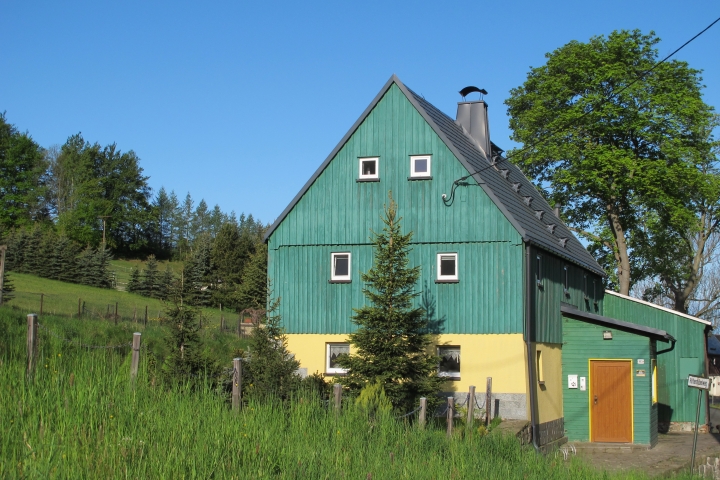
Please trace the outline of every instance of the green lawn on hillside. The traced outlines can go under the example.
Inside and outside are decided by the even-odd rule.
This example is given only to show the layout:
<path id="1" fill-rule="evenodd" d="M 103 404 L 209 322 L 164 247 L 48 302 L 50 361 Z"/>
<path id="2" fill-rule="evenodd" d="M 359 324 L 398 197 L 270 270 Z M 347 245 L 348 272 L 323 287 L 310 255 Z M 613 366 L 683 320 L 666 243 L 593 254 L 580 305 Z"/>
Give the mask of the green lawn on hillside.
<path id="1" fill-rule="evenodd" d="M 134 317 L 139 321 L 143 320 L 147 305 L 149 321 L 154 321 L 163 316 L 166 304 L 162 301 L 118 290 L 98 288 L 46 279 L 27 274 L 10 272 L 9 275 L 15 289 L 13 293 L 14 298 L 8 302 L 10 306 L 28 313 L 40 313 L 40 303 L 42 294 L 42 310 L 44 314 L 54 314 L 78 318 L 78 299 L 84 317 L 114 319 L 115 306 L 117 302 L 120 321 L 132 321 Z M 221 315 L 225 318 L 226 325 L 231 326 L 236 324 L 238 316 L 231 312 L 222 312 L 218 309 L 202 307 L 203 323 L 219 327 Z"/>
<path id="2" fill-rule="evenodd" d="M 114 273 L 117 289 L 124 291 L 134 268 L 139 268 L 141 271 L 146 267 L 147 261 L 136 259 L 131 260 L 123 259 L 115 259 L 110 262 L 110 270 Z M 176 275 L 180 275 L 183 267 L 184 263 L 179 261 L 158 261 L 158 271 L 163 272 L 169 267 L 172 272 Z"/>

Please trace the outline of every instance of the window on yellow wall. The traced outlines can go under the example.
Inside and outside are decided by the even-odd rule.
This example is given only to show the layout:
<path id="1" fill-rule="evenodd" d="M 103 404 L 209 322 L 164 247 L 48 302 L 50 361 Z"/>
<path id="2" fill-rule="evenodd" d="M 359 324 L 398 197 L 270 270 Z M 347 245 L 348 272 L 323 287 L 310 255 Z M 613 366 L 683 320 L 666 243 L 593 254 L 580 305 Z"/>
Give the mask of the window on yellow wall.
<path id="1" fill-rule="evenodd" d="M 651 359 L 652 379 L 652 404 L 656 404 L 658 401 L 658 397 L 657 366 L 656 359 Z"/>
<path id="2" fill-rule="evenodd" d="M 347 373 L 347 370 L 337 365 L 337 357 L 341 355 L 346 355 L 350 353 L 349 344 L 345 343 L 328 343 L 326 346 L 326 374 L 343 374 Z"/>
<path id="3" fill-rule="evenodd" d="M 440 362 L 438 370 L 439 376 L 459 380 L 460 378 L 460 346 L 440 346 L 438 349 L 438 355 L 440 358 Z"/>
<path id="4" fill-rule="evenodd" d="M 542 356 L 542 351 L 537 351 L 536 354 L 536 364 L 537 378 L 538 382 L 540 385 L 544 385 L 545 383 L 543 367 Z"/>

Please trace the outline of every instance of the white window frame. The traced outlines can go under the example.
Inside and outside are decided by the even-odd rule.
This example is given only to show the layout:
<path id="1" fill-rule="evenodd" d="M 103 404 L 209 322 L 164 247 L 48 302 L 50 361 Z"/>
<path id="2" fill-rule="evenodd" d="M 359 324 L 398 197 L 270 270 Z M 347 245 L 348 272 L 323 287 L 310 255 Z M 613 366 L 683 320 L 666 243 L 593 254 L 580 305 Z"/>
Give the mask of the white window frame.
<path id="1" fill-rule="evenodd" d="M 352 256 L 351 252 L 331 252 L 331 282 L 350 282 L 352 274 Z M 347 255 L 348 259 L 348 275 L 335 275 L 335 260 L 337 256 L 344 256 Z"/>
<path id="2" fill-rule="evenodd" d="M 359 167 L 358 180 L 379 180 L 379 157 L 360 157 L 358 165 Z M 368 161 L 375 161 L 375 174 L 363 174 L 363 162 Z"/>
<path id="3" fill-rule="evenodd" d="M 410 178 L 427 178 L 431 177 L 432 173 L 432 155 L 414 155 L 410 157 Z M 426 159 L 427 161 L 427 172 L 415 172 L 415 160 Z"/>
<path id="4" fill-rule="evenodd" d="M 448 349 L 453 348 L 451 349 L 456 349 L 460 351 L 460 362 L 459 360 L 460 369 L 456 372 L 446 372 L 440 371 L 440 365 L 438 365 L 438 376 L 449 379 L 456 380 L 460 380 L 461 376 L 461 347 L 458 345 L 441 345 L 437 347 L 437 355 L 442 358 L 441 350 L 446 348 Z"/>
<path id="5" fill-rule="evenodd" d="M 348 354 L 349 352 L 349 343 L 341 342 L 334 342 L 330 343 L 326 343 L 326 374 L 346 374 L 348 369 L 340 368 L 330 368 L 330 350 L 332 346 L 344 345 L 348 347 Z"/>
<path id="6" fill-rule="evenodd" d="M 442 253 L 437 253 L 437 282 L 459 282 L 459 277 L 458 273 L 459 269 L 458 258 L 458 253 L 454 252 L 446 252 Z M 448 257 L 450 256 L 454 257 L 455 263 L 455 275 L 441 275 L 441 262 L 443 257 Z"/>

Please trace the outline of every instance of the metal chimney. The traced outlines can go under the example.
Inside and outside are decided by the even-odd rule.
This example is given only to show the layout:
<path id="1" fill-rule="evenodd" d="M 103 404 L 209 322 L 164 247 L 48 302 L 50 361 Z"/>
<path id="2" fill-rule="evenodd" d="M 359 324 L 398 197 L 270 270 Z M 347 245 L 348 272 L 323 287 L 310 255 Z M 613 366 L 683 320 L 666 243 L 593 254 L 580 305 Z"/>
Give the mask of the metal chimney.
<path id="1" fill-rule="evenodd" d="M 485 154 L 487 160 L 490 162 L 492 157 L 488 117 L 487 110 L 488 106 L 482 99 L 477 101 L 459 102 L 457 112 L 456 123 L 469 135 Z M 461 93 L 469 89 L 474 87 L 466 87 Z M 474 91 L 480 91 L 479 89 Z"/>

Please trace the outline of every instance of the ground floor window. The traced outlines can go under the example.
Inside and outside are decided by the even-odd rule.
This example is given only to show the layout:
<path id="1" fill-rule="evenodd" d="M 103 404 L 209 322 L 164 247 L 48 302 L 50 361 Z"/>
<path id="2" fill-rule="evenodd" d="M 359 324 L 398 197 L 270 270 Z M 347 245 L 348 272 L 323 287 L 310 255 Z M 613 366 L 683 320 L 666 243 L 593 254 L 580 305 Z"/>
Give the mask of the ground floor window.
<path id="1" fill-rule="evenodd" d="M 338 356 L 345 354 L 349 354 L 349 343 L 328 343 L 326 346 L 326 373 L 333 374 L 343 374 L 347 372 L 347 370 L 341 367 L 336 363 Z"/>
<path id="2" fill-rule="evenodd" d="M 460 346 L 440 346 L 438 349 L 438 356 L 440 357 L 439 372 L 439 376 L 455 379 L 460 379 Z"/>

